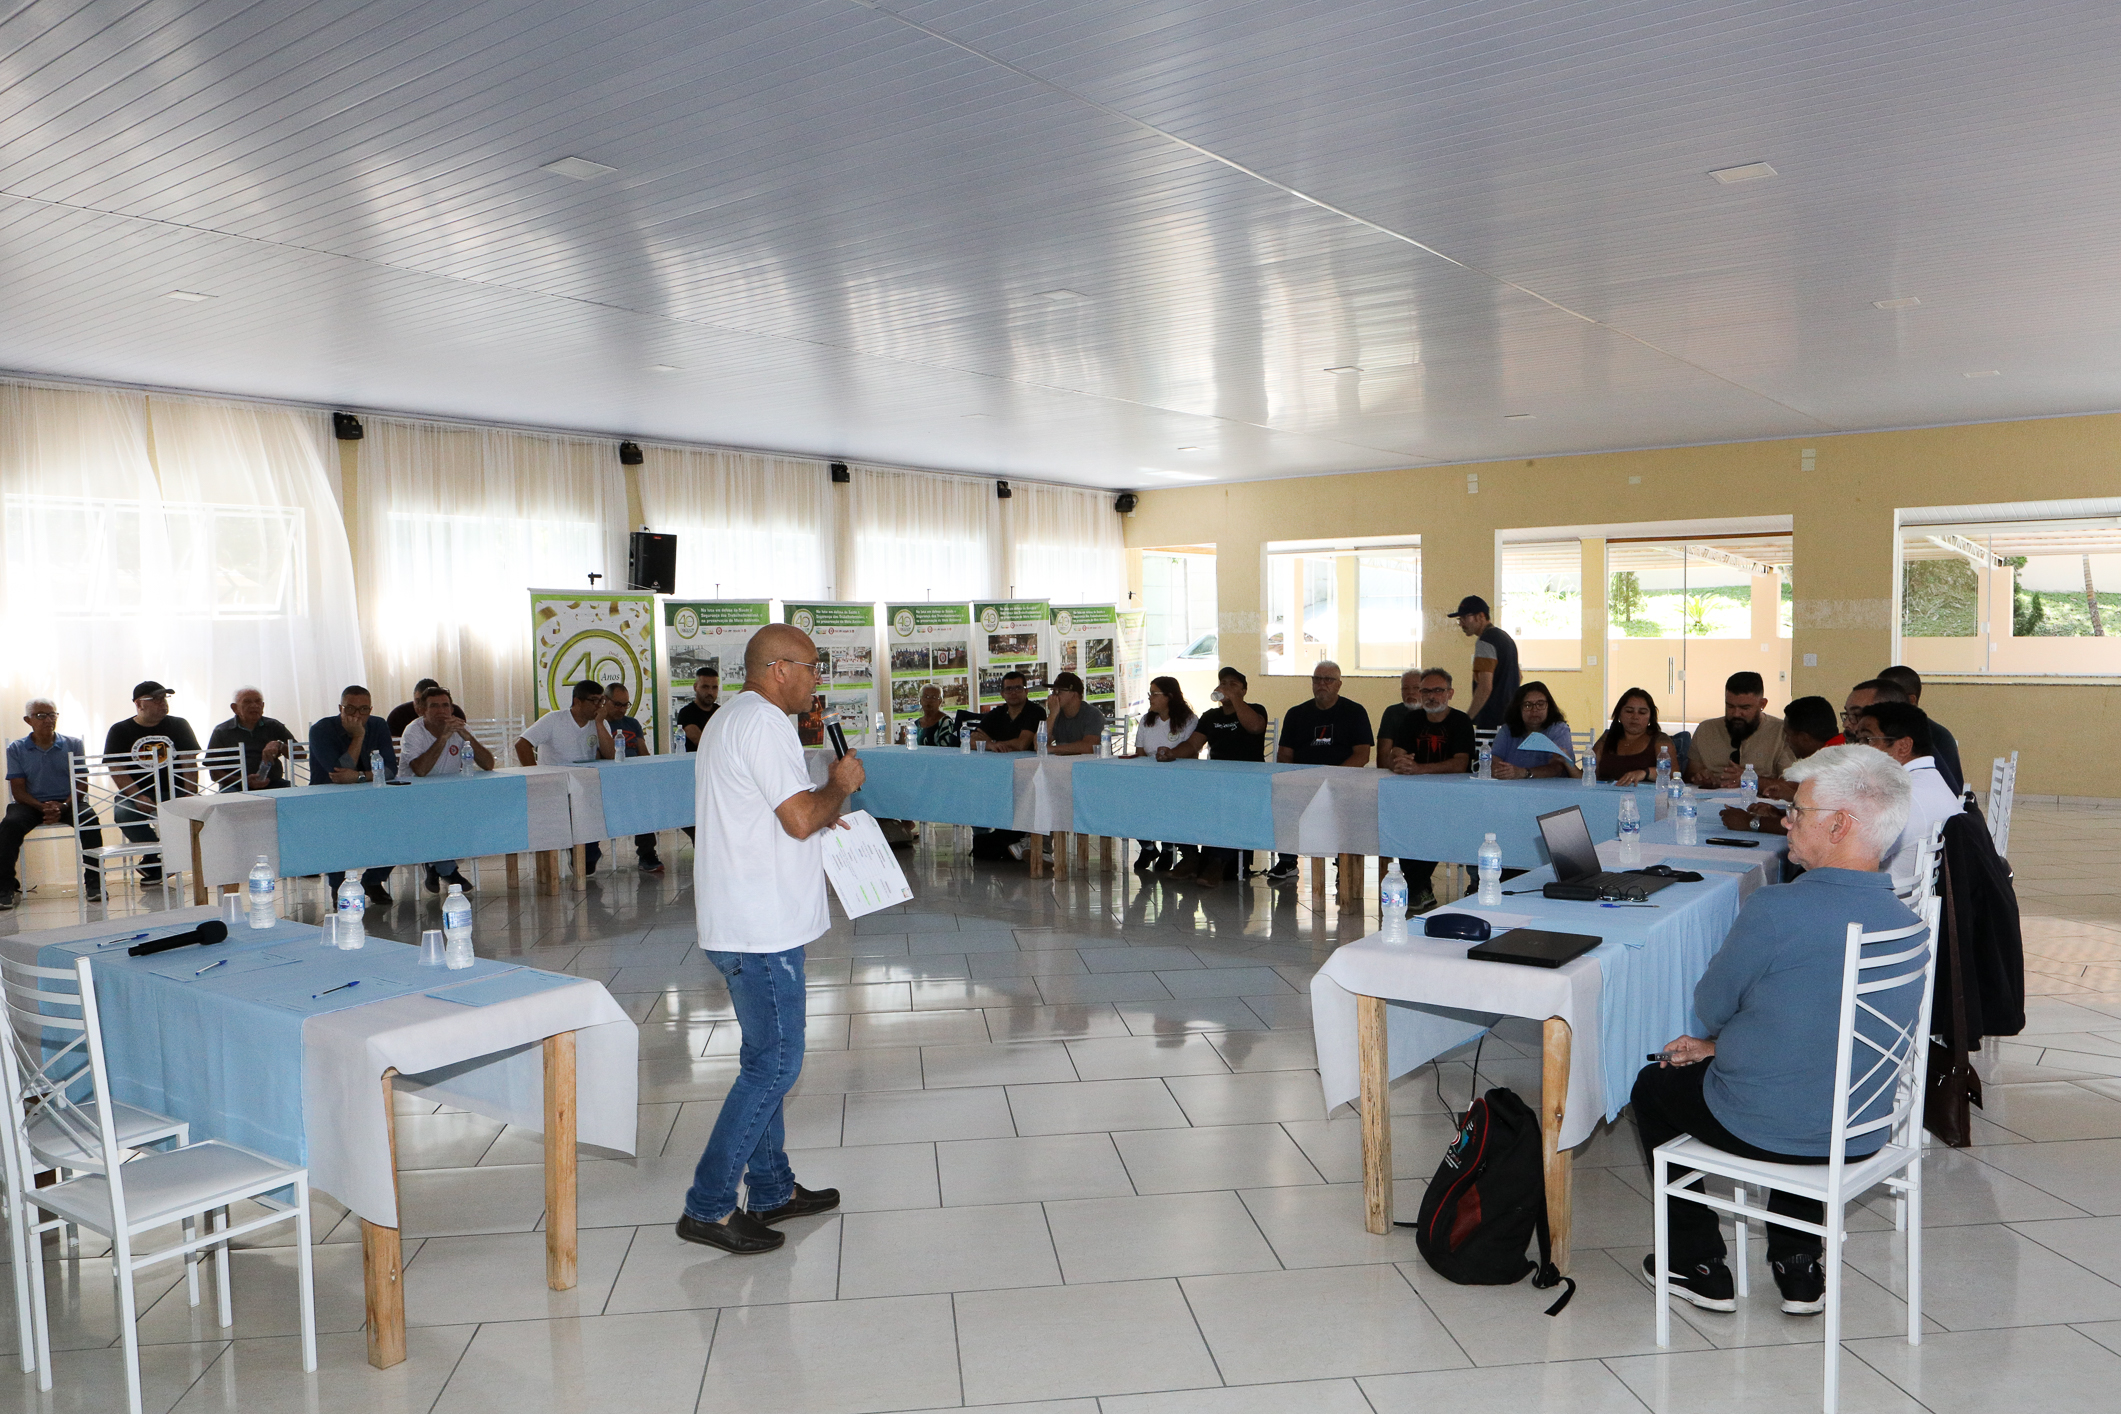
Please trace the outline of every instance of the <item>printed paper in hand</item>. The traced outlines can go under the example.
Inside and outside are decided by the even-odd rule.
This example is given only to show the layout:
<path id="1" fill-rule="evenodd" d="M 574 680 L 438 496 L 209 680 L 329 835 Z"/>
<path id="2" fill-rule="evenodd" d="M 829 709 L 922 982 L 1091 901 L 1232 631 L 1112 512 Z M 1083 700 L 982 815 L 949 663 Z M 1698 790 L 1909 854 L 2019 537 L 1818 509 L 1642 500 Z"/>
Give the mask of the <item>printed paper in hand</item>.
<path id="1" fill-rule="evenodd" d="M 900 866 L 875 819 L 867 811 L 856 811 L 841 817 L 846 829 L 832 828 L 824 831 L 825 850 L 824 867 L 840 903 L 850 920 L 911 899 L 914 895 Z"/>
<path id="2" fill-rule="evenodd" d="M 1520 750 L 1539 751 L 1565 757 L 1569 756 L 1569 752 L 1556 745 L 1553 740 L 1541 732 L 1531 732 L 1522 740 L 1515 743 L 1516 748 Z"/>

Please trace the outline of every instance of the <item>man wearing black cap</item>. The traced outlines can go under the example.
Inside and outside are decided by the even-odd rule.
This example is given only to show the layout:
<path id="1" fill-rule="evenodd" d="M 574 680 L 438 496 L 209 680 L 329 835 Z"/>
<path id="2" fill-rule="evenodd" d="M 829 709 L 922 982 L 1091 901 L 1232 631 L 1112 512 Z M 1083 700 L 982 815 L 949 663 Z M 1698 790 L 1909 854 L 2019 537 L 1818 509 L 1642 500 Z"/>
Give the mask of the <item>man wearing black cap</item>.
<path id="1" fill-rule="evenodd" d="M 112 774 L 121 791 L 113 813 L 126 839 L 136 843 L 156 842 L 159 838 L 153 825 L 159 801 L 174 797 L 178 779 L 187 795 L 197 790 L 196 754 L 202 748 L 186 719 L 169 715 L 168 697 L 172 690 L 152 679 L 138 683 L 132 693 L 136 713 L 108 728 L 104 750 L 107 756 L 133 755 L 145 768 L 137 772 L 113 769 Z M 142 884 L 158 884 L 163 876 L 160 854 L 148 854 L 140 858 L 139 873 Z M 193 754 L 191 765 L 172 772 L 168 764 L 155 766 L 187 753 Z"/>
<path id="2" fill-rule="evenodd" d="M 1491 622 L 1489 604 L 1479 596 L 1467 595 L 1449 617 L 1457 619 L 1463 633 L 1475 639 L 1472 692 L 1467 711 L 1477 729 L 1499 728 L 1520 684 L 1519 653 L 1513 638 Z"/>

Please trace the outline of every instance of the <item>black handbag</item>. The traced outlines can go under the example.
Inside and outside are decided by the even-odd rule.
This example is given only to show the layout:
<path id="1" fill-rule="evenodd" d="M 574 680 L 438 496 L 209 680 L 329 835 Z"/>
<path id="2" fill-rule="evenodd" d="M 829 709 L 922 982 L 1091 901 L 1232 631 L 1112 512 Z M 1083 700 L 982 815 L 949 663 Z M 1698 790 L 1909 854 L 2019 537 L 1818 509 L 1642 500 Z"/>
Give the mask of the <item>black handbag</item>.
<path id="1" fill-rule="evenodd" d="M 1970 1061 L 1965 1043 L 1968 1030 L 1959 928 L 1948 858 L 1941 862 L 1944 913 L 1941 964 L 1949 968 L 1953 1006 L 1941 1034 L 1929 1038 L 1926 1078 L 1925 1127 L 1949 1147 L 1963 1148 L 1972 1143 L 1970 1105 L 1983 1105 L 1980 1077 Z"/>

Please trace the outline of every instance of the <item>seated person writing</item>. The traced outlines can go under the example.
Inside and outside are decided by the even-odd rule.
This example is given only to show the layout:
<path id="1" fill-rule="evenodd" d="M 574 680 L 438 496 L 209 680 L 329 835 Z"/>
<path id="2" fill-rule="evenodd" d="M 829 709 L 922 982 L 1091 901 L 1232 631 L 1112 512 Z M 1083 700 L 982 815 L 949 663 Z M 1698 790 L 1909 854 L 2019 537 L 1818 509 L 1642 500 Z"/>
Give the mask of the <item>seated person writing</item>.
<path id="1" fill-rule="evenodd" d="M 467 773 L 474 764 L 478 770 L 494 771 L 497 762 L 490 750 L 476 740 L 463 720 L 455 715 L 453 698 L 448 689 L 431 685 L 420 694 L 421 715 L 407 725 L 401 739 L 399 779 L 408 781 L 432 776 L 449 777 Z M 473 886 L 460 874 L 456 860 L 432 861 L 425 868 L 425 888 L 428 893 L 439 893 L 442 884 L 458 884 L 469 894 Z"/>
<path id="2" fill-rule="evenodd" d="M 1765 713 L 1764 683 L 1758 672 L 1744 671 L 1730 675 L 1725 684 L 1724 716 L 1700 722 L 1692 736 L 1685 765 L 1685 781 L 1702 789 L 1731 789 L 1739 786 L 1744 766 L 1752 765 L 1761 780 L 1779 776 L 1793 758 L 1785 743 L 1782 720 Z"/>
<path id="3" fill-rule="evenodd" d="M 1579 778 L 1582 773 L 1573 760 L 1572 737 L 1563 714 L 1542 681 L 1524 683 L 1513 696 L 1491 746 L 1493 775 L 1497 780 L 1552 777 Z M 1518 745 L 1537 732 L 1559 749 L 1557 753 Z"/>
<path id="4" fill-rule="evenodd" d="M 1048 750 L 1051 755 L 1096 755 L 1106 721 L 1099 708 L 1083 701 L 1084 687 L 1082 679 L 1074 671 L 1063 671 L 1054 678 L 1049 703 L 1048 732 Z"/>
<path id="5" fill-rule="evenodd" d="M 1760 888 L 1749 897 L 1694 991 L 1693 1006 L 1709 1037 L 1681 1036 L 1666 1044 L 1661 1061 L 1640 1071 L 1631 1094 L 1636 1124 L 1646 1161 L 1661 1144 L 1683 1135 L 1740 1156 L 1783 1163 L 1826 1164 L 1831 1130 L 1846 927 L 1853 922 L 1872 932 L 1905 927 L 1919 920 L 1897 899 L 1881 858 L 1900 835 L 1911 802 L 1906 773 L 1877 751 L 1848 746 L 1824 749 L 1787 771 L 1799 787 L 1791 812 L 1790 856 L 1807 871 L 1791 884 Z M 1734 1285 L 1715 1211 L 1675 1198 L 1668 1208 L 1672 1292 L 1713 1312 L 1734 1310 Z M 1825 1304 L 1821 1237 L 1769 1224 L 1766 1251 L 1787 1314 L 1813 1314 Z M 1822 1204 L 1777 1191 L 1768 1200 L 1769 1211 L 1816 1224 L 1823 1220 Z M 1888 1020 L 1905 1026 L 1920 1002 L 1915 988 L 1879 993 Z M 1850 1158 L 1868 1155 L 1885 1139 L 1881 1130 L 1852 1142 Z M 1876 1118 L 1892 1104 L 1888 1093 L 1851 1122 Z M 1654 1276 L 1654 1253 L 1643 1265 Z"/>
<path id="6" fill-rule="evenodd" d="M 973 732 L 974 743 L 987 742 L 987 751 L 1027 751 L 1033 749 L 1035 730 L 1039 723 L 1047 720 L 1046 709 L 1029 701 L 1027 679 L 1021 671 L 1010 670 L 1001 679 L 1002 702 L 985 712 Z"/>
<path id="7" fill-rule="evenodd" d="M 1837 717 L 1831 703 L 1824 697 L 1813 696 L 1793 700 L 1787 707 L 1783 722 L 1785 743 L 1796 760 L 1805 760 L 1820 751 L 1837 732 Z M 1785 833 L 1782 808 L 1770 802 L 1794 799 L 1796 785 L 1781 776 L 1760 780 L 1761 799 L 1748 811 L 1735 806 L 1724 806 L 1719 814 L 1724 828 L 1779 835 Z"/>
<path id="8" fill-rule="evenodd" d="M 312 784 L 371 784 L 371 757 L 380 752 L 387 780 L 395 771 L 397 756 L 386 724 L 372 715 L 372 698 L 367 688 L 355 685 L 343 689 L 337 714 L 317 720 L 309 730 L 309 760 Z M 391 872 L 387 866 L 364 870 L 361 882 L 369 903 L 388 908 L 393 901 L 385 886 Z M 326 874 L 327 889 L 334 895 L 344 877 L 343 873 Z"/>
<path id="9" fill-rule="evenodd" d="M 1623 693 L 1613 709 L 1610 725 L 1593 746 L 1598 780 L 1628 786 L 1654 778 L 1659 751 L 1669 753 L 1673 740 L 1660 729 L 1654 700 L 1644 688 L 1632 687 Z"/>

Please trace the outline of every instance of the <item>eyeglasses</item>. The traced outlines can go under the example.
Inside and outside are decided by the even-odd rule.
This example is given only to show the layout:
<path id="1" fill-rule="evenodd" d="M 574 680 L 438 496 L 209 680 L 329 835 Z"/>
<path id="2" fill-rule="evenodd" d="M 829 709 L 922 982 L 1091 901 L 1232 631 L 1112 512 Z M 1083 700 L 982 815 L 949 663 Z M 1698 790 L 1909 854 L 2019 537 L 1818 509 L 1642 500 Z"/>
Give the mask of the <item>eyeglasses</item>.
<path id="1" fill-rule="evenodd" d="M 1850 814 L 1846 810 L 1837 807 L 1813 806 L 1803 806 L 1792 803 L 1788 805 L 1786 818 L 1788 823 L 1795 823 L 1802 817 L 1808 814 Z M 1853 820 L 1859 817 L 1849 816 Z"/>
<path id="2" fill-rule="evenodd" d="M 819 675 L 824 670 L 820 662 L 808 660 L 775 659 L 777 660 L 769 660 L 768 667 L 778 663 L 784 663 L 808 670 L 814 675 Z"/>
<path id="3" fill-rule="evenodd" d="M 30 712 L 27 715 L 30 720 L 56 720 L 56 712 L 51 711 Z"/>

